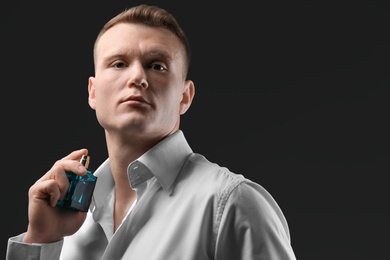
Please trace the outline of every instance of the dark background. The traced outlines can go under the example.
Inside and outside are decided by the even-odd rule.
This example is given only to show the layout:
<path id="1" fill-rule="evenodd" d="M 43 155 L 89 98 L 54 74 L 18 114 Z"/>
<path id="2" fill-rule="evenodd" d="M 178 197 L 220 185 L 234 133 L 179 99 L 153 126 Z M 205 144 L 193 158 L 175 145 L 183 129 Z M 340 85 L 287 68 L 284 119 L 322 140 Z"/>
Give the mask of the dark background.
<path id="1" fill-rule="evenodd" d="M 242 0 L 233 2 L 193 1 L 145 1 L 143 3 L 156 4 L 172 12 L 187 32 L 194 53 L 190 75 L 196 86 L 195 100 L 191 108 L 182 118 L 182 128 L 194 151 L 201 153 L 212 160 L 263 185 L 275 198 L 286 215 L 290 228 L 293 247 L 298 259 L 381 259 L 388 254 L 390 220 L 388 178 L 389 151 L 390 39 L 390 5 L 385 1 L 270 1 L 265 2 Z M 1 97 L 2 175 L 2 215 L 1 248 L 5 255 L 7 238 L 25 231 L 27 224 L 27 194 L 29 186 L 50 168 L 55 161 L 75 149 L 86 147 L 90 150 L 92 169 L 100 165 L 106 157 L 104 134 L 87 102 L 87 79 L 93 74 L 92 45 L 99 30 L 108 19 L 125 8 L 142 2 L 138 1 L 26 1 L 7 1 L 0 4 Z"/>

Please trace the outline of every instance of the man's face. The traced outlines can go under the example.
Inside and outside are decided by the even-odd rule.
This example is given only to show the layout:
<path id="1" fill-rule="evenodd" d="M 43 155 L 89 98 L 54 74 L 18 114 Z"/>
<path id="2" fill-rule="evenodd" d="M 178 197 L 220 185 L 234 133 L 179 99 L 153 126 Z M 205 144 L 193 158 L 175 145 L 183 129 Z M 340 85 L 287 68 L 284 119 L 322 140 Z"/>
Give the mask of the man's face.
<path id="1" fill-rule="evenodd" d="M 96 110 L 97 119 L 109 134 L 129 135 L 129 137 L 146 137 L 161 138 L 177 130 L 179 126 L 180 116 L 189 108 L 193 95 L 193 85 L 191 81 L 186 81 L 184 77 L 184 67 L 185 63 L 184 49 L 181 43 L 174 34 L 163 28 L 155 28 L 137 24 L 128 24 L 122 23 L 114 26 L 104 33 L 97 44 L 96 51 L 95 77 L 89 77 L 89 105 Z"/>

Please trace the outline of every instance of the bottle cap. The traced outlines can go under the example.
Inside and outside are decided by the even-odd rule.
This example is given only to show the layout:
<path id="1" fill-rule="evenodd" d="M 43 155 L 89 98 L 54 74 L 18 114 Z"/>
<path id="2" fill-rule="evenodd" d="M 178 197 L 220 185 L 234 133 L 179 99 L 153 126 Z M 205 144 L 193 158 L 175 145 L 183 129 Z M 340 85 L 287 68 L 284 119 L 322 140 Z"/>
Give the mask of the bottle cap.
<path id="1" fill-rule="evenodd" d="M 88 169 L 90 161 L 90 156 L 86 155 L 83 155 L 81 159 L 80 158 L 80 163 L 81 163 Z"/>

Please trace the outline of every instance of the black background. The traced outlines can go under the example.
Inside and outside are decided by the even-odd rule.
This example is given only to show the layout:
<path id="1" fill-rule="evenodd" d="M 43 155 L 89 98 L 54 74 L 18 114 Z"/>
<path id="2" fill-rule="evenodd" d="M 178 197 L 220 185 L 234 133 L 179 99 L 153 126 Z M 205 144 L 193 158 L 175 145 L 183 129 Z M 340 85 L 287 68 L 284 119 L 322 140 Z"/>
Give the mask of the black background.
<path id="1" fill-rule="evenodd" d="M 182 128 L 194 151 L 201 153 L 212 160 L 263 185 L 279 203 L 289 223 L 293 247 L 298 259 L 381 259 L 388 254 L 390 223 L 388 176 L 389 152 L 389 113 L 390 5 L 384 1 L 242 1 L 224 1 L 144 1 L 143 3 L 156 4 L 173 13 L 188 35 L 193 53 L 190 77 L 195 82 L 196 94 L 192 108 L 182 117 Z M 29 186 L 50 168 L 53 163 L 73 150 L 85 147 L 89 148 L 91 157 L 91 169 L 97 167 L 106 157 L 104 134 L 87 102 L 87 79 L 93 74 L 92 45 L 101 26 L 115 14 L 142 1 L 13 1 L 0 4 L 1 98 L 2 173 L 2 218 L 1 247 L 5 255 L 7 238 L 25 231 L 27 224 L 27 194 Z"/>

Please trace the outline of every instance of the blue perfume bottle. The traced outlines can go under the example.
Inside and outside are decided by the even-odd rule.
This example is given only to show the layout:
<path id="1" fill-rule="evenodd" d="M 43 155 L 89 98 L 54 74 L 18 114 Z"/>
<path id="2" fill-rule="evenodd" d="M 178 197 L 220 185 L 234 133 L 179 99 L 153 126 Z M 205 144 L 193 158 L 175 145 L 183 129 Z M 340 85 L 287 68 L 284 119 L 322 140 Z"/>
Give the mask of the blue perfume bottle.
<path id="1" fill-rule="evenodd" d="M 97 179 L 88 168 L 90 160 L 90 157 L 87 155 L 83 155 L 80 161 L 87 169 L 87 174 L 82 176 L 76 174 L 72 172 L 66 172 L 66 174 L 70 184 L 67 193 L 62 201 L 59 200 L 56 205 L 63 208 L 70 209 L 76 211 L 80 211 L 87 212 L 91 202 L 93 193 Z"/>

